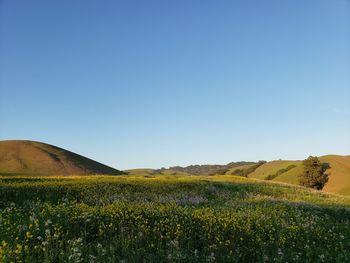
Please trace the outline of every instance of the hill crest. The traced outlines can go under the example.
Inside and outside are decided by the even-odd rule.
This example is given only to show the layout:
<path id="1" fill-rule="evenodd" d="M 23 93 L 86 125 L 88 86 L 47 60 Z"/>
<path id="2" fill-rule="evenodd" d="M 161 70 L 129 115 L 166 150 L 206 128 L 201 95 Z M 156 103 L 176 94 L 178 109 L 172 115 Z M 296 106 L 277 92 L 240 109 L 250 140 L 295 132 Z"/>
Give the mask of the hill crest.
<path id="1" fill-rule="evenodd" d="M 123 173 L 123 172 L 70 151 L 48 144 L 40 142 L 25 140 L 7 140 L 5 141 L 0 141 L 0 174 L 19 175 L 82 175 L 105 174 L 118 175 Z"/>

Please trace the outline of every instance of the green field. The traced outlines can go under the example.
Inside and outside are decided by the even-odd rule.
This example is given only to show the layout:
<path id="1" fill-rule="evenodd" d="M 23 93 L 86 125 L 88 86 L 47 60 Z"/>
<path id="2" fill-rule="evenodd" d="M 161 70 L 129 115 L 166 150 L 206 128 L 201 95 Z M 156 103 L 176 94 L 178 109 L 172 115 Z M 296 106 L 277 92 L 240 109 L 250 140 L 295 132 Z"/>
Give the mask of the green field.
<path id="1" fill-rule="evenodd" d="M 350 197 L 330 194 L 290 185 L 231 176 L 74 176 L 68 177 L 0 176 L 0 262 L 350 262 Z"/>

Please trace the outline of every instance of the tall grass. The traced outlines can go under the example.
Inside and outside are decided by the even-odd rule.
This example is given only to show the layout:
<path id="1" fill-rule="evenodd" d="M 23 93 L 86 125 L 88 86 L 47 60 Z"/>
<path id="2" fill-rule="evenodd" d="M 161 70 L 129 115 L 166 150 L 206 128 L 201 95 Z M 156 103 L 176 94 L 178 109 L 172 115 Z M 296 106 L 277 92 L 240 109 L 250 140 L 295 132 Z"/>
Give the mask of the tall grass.
<path id="1" fill-rule="evenodd" d="M 18 177 L 2 176 L 0 182 L 0 262 L 7 262 L 350 262 L 350 199 L 346 197 L 321 193 L 303 188 L 230 176 L 193 177 L 169 176 L 154 176 L 145 178 L 136 176 L 109 177 L 105 176 L 87 177 Z"/>

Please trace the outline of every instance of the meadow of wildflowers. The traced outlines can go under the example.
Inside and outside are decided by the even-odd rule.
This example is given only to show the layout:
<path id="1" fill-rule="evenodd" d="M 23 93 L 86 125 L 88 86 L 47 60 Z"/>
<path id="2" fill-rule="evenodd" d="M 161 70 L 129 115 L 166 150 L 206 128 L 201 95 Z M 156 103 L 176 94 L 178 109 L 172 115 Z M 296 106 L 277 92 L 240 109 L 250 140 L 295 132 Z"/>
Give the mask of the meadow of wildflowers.
<path id="1" fill-rule="evenodd" d="M 271 183 L 231 176 L 130 176 L 42 177 L 0 176 L 0 262 L 213 262 L 350 262 L 350 198 L 283 184 Z"/>

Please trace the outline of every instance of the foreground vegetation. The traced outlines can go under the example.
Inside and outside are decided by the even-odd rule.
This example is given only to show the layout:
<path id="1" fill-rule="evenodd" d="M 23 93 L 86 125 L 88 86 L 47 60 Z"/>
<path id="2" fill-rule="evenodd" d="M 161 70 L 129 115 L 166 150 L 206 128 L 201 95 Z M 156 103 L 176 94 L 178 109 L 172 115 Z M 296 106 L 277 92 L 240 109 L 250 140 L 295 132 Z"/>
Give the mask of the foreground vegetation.
<path id="1" fill-rule="evenodd" d="M 136 176 L 40 177 L 0 176 L 0 262 L 350 262 L 350 198 L 292 186 L 232 176 Z"/>

